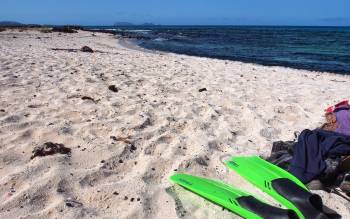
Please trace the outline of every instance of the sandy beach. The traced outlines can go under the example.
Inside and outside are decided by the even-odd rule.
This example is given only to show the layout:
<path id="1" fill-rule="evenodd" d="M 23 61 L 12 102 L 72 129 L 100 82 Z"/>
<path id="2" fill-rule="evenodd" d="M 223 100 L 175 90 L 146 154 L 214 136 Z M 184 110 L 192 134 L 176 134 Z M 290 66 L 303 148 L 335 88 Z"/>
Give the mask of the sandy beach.
<path id="1" fill-rule="evenodd" d="M 171 183 L 168 178 L 174 173 L 188 173 L 220 180 L 246 190 L 275 204 L 273 200 L 247 182 L 234 172 L 226 169 L 221 160 L 229 155 L 269 155 L 273 142 L 279 140 L 294 140 L 294 132 L 318 127 L 324 122 L 323 109 L 344 99 L 349 99 L 350 76 L 278 67 L 269 67 L 252 64 L 159 52 L 147 52 L 133 49 L 117 42 L 121 40 L 110 34 L 80 31 L 74 34 L 44 33 L 32 30 L 22 31 L 8 30 L 0 33 L 0 218 L 221 218 L 240 218 L 233 214 Z M 350 204 L 339 196 L 316 190 L 328 207 L 335 210 L 345 218 L 350 218 Z M 32 157 L 32 151 L 46 143 L 63 144 L 71 153 Z M 78 51 L 83 46 L 90 46 L 96 52 L 90 53 Z"/>

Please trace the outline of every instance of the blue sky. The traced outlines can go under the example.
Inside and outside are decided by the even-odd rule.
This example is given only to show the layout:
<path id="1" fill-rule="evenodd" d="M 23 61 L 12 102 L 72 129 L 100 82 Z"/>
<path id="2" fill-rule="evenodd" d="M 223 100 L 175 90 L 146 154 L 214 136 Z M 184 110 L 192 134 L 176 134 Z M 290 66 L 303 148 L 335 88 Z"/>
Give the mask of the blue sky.
<path id="1" fill-rule="evenodd" d="M 0 20 L 9 20 L 27 23 L 50 24 L 69 24 L 92 25 L 110 25 L 116 22 L 122 22 L 126 21 L 136 23 L 152 22 L 157 24 L 184 25 L 196 24 L 203 25 L 341 25 L 350 26 L 350 0 L 122 0 L 14 0 L 0 0 Z"/>

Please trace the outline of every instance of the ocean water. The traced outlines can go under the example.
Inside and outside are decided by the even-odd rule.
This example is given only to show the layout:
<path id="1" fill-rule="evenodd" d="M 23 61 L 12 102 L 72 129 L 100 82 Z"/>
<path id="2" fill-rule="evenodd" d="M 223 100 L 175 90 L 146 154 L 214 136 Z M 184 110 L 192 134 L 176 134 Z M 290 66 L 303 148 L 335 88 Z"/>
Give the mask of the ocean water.
<path id="1" fill-rule="evenodd" d="M 284 66 L 301 69 L 330 72 L 345 74 L 350 74 L 350 27 L 307 27 L 253 26 L 152 26 L 146 27 L 132 26 L 117 29 L 118 33 L 137 39 L 137 44 L 144 48 L 189 55 L 219 58 L 217 59 L 233 60 L 254 63 L 271 66 Z"/>

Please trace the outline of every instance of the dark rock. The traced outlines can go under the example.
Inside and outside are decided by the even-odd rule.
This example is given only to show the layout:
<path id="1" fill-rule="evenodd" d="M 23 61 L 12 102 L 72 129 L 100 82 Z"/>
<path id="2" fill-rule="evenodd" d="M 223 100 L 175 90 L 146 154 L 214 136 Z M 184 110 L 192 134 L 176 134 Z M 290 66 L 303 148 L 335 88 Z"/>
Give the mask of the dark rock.
<path id="1" fill-rule="evenodd" d="M 37 108 L 41 107 L 41 105 L 28 105 L 28 108 Z"/>
<path id="2" fill-rule="evenodd" d="M 52 28 L 52 32 L 68 33 L 77 33 L 77 32 L 73 26 L 57 26 Z"/>
<path id="3" fill-rule="evenodd" d="M 119 195 L 119 193 L 118 192 L 114 192 L 113 195 Z"/>
<path id="4" fill-rule="evenodd" d="M 88 96 L 84 96 L 80 98 L 83 100 L 90 100 L 95 103 L 98 103 L 99 101 L 100 100 L 96 100 Z"/>
<path id="5" fill-rule="evenodd" d="M 0 109 L 0 112 L 5 112 L 5 110 L 4 109 Z"/>
<path id="6" fill-rule="evenodd" d="M 114 92 L 118 92 L 119 90 L 115 85 L 111 85 L 107 88 L 110 90 Z"/>
<path id="7" fill-rule="evenodd" d="M 130 148 L 130 151 L 134 151 L 138 149 L 137 148 L 133 143 Z"/>
<path id="8" fill-rule="evenodd" d="M 128 200 L 128 197 L 126 196 L 125 195 L 124 200 Z"/>
<path id="9" fill-rule="evenodd" d="M 198 90 L 200 91 L 198 92 L 203 92 L 208 90 L 206 88 L 202 88 Z"/>
<path id="10" fill-rule="evenodd" d="M 80 51 L 85 52 L 93 53 L 94 52 L 91 48 L 87 46 L 83 46 Z"/>
<path id="11" fill-rule="evenodd" d="M 6 31 L 6 29 L 4 28 L 0 28 L 0 32 Z"/>
<path id="12" fill-rule="evenodd" d="M 62 144 L 60 144 L 49 142 L 47 142 L 41 146 L 34 148 L 33 152 L 32 150 L 33 155 L 31 156 L 31 160 L 32 159 L 38 156 L 42 157 L 45 156 L 57 154 L 57 153 L 62 154 L 71 154 L 71 149 L 66 147 Z"/>
<path id="13" fill-rule="evenodd" d="M 65 203 L 67 207 L 82 207 L 83 205 L 83 204 L 77 201 L 71 199 L 67 199 L 66 201 L 65 199 Z"/>

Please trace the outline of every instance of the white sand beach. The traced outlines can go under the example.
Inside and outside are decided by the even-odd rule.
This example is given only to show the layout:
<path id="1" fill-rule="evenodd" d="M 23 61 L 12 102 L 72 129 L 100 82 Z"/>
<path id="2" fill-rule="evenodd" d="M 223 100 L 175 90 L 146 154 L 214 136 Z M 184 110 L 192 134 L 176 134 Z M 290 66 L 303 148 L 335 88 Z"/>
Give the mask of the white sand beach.
<path id="1" fill-rule="evenodd" d="M 8 30 L 0 33 L 0 218 L 215 218 L 240 218 L 233 214 L 171 183 L 168 178 L 173 174 L 181 172 L 217 179 L 275 202 L 232 171 L 228 171 L 219 159 L 227 155 L 269 155 L 273 141 L 294 139 L 294 132 L 318 127 L 324 122 L 323 109 L 344 99 L 350 99 L 350 77 L 341 75 L 278 67 L 269 67 L 252 64 L 159 52 L 138 51 L 118 44 L 118 39 L 110 34 L 80 31 L 74 34 L 43 33 L 32 30 L 23 31 Z M 318 191 L 326 205 L 346 218 L 350 218 L 350 204 L 344 199 L 334 194 Z M 71 150 L 71 154 L 57 154 L 31 158 L 33 149 L 47 142 L 62 144 Z M 83 46 L 90 46 L 95 53 L 51 49 L 79 49 Z"/>

